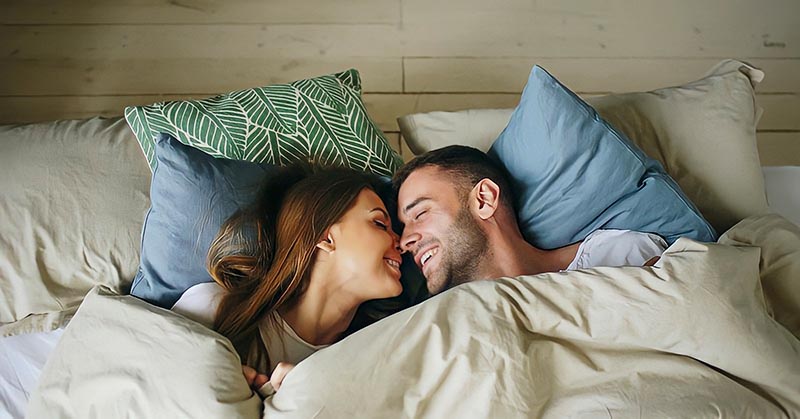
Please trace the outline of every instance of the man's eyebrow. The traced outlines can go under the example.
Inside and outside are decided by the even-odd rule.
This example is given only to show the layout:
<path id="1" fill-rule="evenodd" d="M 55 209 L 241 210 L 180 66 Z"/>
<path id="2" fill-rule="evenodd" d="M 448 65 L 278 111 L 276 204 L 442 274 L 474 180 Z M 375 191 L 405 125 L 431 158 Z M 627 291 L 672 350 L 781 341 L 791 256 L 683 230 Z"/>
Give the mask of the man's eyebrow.
<path id="1" fill-rule="evenodd" d="M 422 202 L 428 200 L 432 200 L 430 199 L 432 198 L 423 196 L 416 199 L 409 204 L 403 208 L 402 212 L 407 215 L 409 211 Z"/>

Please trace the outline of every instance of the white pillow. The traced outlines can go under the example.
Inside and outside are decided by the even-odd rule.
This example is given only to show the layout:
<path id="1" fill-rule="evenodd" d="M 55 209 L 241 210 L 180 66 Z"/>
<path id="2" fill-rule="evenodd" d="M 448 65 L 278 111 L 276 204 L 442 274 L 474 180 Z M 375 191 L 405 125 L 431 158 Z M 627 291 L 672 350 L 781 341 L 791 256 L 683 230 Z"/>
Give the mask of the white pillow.
<path id="1" fill-rule="evenodd" d="M 249 388 L 242 374 L 240 359 L 232 345 L 226 338 L 199 324 L 168 310 L 157 307 L 131 296 L 120 296 L 98 287 L 87 296 L 68 326 L 42 372 L 37 390 L 31 395 L 27 416 L 37 418 L 103 418 L 126 417 L 157 418 L 219 418 L 260 417 L 261 401 Z"/>
<path id="2" fill-rule="evenodd" d="M 587 100 L 609 123 L 623 132 L 648 155 L 659 160 L 688 196 L 720 234 L 744 218 L 768 211 L 756 144 L 755 128 L 761 111 L 755 104 L 754 86 L 764 78 L 763 72 L 747 64 L 733 60 L 725 60 L 710 70 L 704 78 L 684 85 L 647 92 L 617 94 L 591 98 Z M 454 112 L 435 112 L 403 116 L 397 120 L 403 136 L 415 154 L 453 144 L 469 145 L 486 151 L 508 123 L 512 109 L 492 109 Z"/>
<path id="3" fill-rule="evenodd" d="M 0 126 L 0 227 L 0 335 L 49 330 L 59 326 L 95 284 L 104 284 L 116 290 L 126 290 L 138 267 L 141 227 L 149 202 L 150 171 L 135 138 L 123 119 L 94 119 L 63 121 L 28 125 Z"/>

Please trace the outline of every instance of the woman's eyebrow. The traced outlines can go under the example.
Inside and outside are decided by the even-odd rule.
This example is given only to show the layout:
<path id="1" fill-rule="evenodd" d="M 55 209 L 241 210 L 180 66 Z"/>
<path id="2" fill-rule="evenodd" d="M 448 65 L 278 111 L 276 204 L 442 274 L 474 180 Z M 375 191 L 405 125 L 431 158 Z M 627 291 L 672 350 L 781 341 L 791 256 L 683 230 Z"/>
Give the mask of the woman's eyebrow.
<path id="1" fill-rule="evenodd" d="M 378 211 L 382 213 L 386 220 L 390 218 L 387 212 L 383 209 L 379 207 L 376 207 L 370 211 L 370 213 L 373 212 Z"/>

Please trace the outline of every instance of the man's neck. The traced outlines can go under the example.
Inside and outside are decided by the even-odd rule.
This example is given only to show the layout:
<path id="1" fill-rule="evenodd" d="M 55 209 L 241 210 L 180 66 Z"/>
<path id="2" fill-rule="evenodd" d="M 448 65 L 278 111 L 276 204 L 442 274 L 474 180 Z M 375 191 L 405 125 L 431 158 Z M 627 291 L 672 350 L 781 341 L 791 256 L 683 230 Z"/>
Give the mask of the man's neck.
<path id="1" fill-rule="evenodd" d="M 489 236 L 489 249 L 484 262 L 481 266 L 479 276 L 485 278 L 510 277 L 524 275 L 534 275 L 546 272 L 556 272 L 567 268 L 577 253 L 579 243 L 552 250 L 546 250 L 540 249 L 530 244 L 521 235 L 511 235 L 495 234 Z"/>

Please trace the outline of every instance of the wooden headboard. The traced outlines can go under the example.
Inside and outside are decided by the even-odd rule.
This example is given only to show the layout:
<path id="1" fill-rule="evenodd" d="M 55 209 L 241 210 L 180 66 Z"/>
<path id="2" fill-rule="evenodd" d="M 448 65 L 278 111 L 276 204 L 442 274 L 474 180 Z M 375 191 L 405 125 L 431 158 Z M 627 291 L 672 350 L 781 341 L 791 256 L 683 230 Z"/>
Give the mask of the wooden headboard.
<path id="1" fill-rule="evenodd" d="M 7 0 L 0 3 L 0 124 L 119 115 L 125 106 L 179 98 L 197 98 L 243 88 L 288 81 L 355 67 L 361 71 L 368 110 L 399 151 L 409 157 L 395 120 L 398 116 L 415 112 L 515 106 L 532 64 L 543 64 L 572 89 L 583 95 L 647 90 L 694 80 L 722 58 L 738 58 L 763 69 L 767 78 L 758 88 L 758 101 L 765 111 L 758 127 L 759 147 L 763 165 L 800 164 L 800 2 L 789 0 L 729 2 L 660 1 L 522 0 L 487 1 L 483 0 L 302 0 L 226 0 L 124 0 L 104 2 L 85 0 Z"/>

